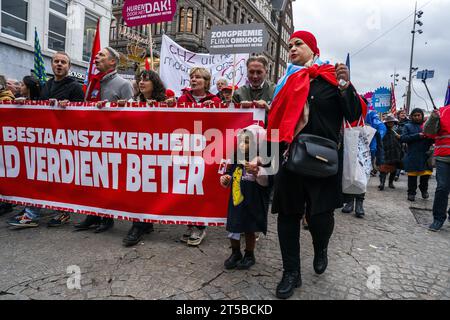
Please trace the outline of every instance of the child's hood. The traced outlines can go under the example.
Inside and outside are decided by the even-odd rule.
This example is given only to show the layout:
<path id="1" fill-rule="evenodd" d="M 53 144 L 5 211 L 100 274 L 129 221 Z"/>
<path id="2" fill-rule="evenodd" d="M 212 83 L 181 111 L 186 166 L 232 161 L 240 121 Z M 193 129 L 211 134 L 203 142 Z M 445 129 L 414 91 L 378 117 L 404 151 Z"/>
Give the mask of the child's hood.
<path id="1" fill-rule="evenodd" d="M 258 146 L 260 146 L 266 139 L 266 130 L 262 127 L 258 125 L 254 124 L 253 124 L 242 129 L 241 133 L 247 131 L 251 132 L 252 133 L 251 138 L 254 140 L 251 142 Z"/>

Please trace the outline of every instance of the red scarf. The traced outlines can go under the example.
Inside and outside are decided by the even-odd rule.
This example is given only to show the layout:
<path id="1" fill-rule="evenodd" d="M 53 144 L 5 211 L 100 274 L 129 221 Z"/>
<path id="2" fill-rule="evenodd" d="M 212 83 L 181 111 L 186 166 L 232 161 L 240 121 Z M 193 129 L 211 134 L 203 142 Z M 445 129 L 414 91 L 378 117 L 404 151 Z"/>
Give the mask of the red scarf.
<path id="1" fill-rule="evenodd" d="M 279 129 L 279 137 L 277 143 L 282 141 L 291 143 L 294 137 L 296 125 L 303 114 L 303 110 L 309 94 L 310 88 L 310 80 L 320 76 L 329 83 L 337 87 L 338 83 L 336 78 L 335 67 L 329 64 L 324 64 L 320 66 L 316 64 L 310 67 L 305 68 L 291 75 L 278 93 L 273 101 L 268 117 L 267 137 L 270 141 L 270 130 Z M 360 98 L 363 109 L 363 113 L 367 112 L 367 106 L 364 111 L 365 104 Z"/>
<path id="2" fill-rule="evenodd" d="M 101 100 L 101 80 L 107 75 L 115 71 L 116 70 L 110 70 L 110 71 L 103 73 L 101 72 L 95 75 L 92 75 L 90 81 L 89 85 L 87 89 L 87 92 L 85 100 L 88 102 L 97 102 Z"/>

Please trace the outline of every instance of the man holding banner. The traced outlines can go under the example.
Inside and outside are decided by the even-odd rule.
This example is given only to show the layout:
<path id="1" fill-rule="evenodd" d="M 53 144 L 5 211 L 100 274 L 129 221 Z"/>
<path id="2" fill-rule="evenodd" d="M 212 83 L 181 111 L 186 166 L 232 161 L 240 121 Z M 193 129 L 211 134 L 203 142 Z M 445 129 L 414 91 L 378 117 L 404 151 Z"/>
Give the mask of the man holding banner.
<path id="1" fill-rule="evenodd" d="M 243 107 L 248 107 L 255 103 L 258 107 L 265 108 L 268 112 L 270 103 L 271 103 L 275 88 L 274 84 L 267 81 L 268 65 L 267 59 L 263 56 L 252 56 L 247 61 L 247 76 L 249 83 L 241 87 L 233 93 L 233 102 L 242 104 Z"/>
<path id="2" fill-rule="evenodd" d="M 92 77 L 93 78 L 87 89 L 86 100 L 99 102 L 98 106 L 100 107 L 102 101 L 116 102 L 120 100 L 130 100 L 133 96 L 133 89 L 130 82 L 120 77 L 117 73 L 117 67 L 119 63 L 119 53 L 111 47 L 107 47 L 97 53 L 95 60 L 96 68 L 98 69 L 99 73 Z M 96 216 L 88 215 L 84 221 L 74 226 L 78 230 L 86 230 L 96 225 L 95 233 L 101 233 L 111 228 L 114 224 L 114 219 L 110 218 L 103 218 Z"/>

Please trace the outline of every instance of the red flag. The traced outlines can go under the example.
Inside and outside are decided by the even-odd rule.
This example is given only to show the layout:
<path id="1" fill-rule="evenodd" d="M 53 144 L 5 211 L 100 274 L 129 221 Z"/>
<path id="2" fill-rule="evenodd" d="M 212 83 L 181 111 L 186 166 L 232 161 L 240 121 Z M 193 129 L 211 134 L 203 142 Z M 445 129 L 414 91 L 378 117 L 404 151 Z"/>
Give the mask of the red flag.
<path id="1" fill-rule="evenodd" d="M 100 83 L 93 84 L 93 79 L 97 76 L 99 72 L 96 67 L 95 62 L 95 58 L 97 54 L 101 49 L 100 38 L 100 20 L 97 21 L 97 27 L 92 48 L 90 62 L 87 75 L 82 89 L 86 92 L 86 97 L 90 97 L 95 94 L 94 90 L 97 90 L 99 93 L 100 87 Z"/>
<path id="2" fill-rule="evenodd" d="M 395 84 L 391 83 L 391 108 L 390 113 L 391 113 L 395 116 L 397 111 L 396 108 L 396 102 L 394 89 L 394 85 Z"/>

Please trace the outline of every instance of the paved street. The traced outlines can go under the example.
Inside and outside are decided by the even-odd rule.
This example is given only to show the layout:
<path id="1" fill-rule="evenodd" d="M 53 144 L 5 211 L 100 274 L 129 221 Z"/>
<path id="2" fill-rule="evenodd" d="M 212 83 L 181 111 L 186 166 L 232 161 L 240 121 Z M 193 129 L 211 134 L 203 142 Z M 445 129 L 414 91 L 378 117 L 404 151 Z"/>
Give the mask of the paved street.
<path id="1" fill-rule="evenodd" d="M 230 252 L 224 228 L 210 228 L 203 244 L 198 248 L 191 248 L 178 241 L 184 230 L 183 226 L 155 225 L 155 232 L 145 237 L 142 243 L 132 248 L 124 248 L 120 242 L 131 224 L 119 221 L 112 231 L 97 235 L 91 231 L 73 232 L 72 224 L 50 230 L 45 226 L 50 217 L 44 215 L 41 227 L 24 230 L 12 230 L 4 223 L 11 214 L 0 217 L 0 299 L 275 299 L 274 292 L 281 275 L 281 259 L 276 231 L 276 218 L 271 214 L 269 218 L 269 233 L 258 241 L 256 254 L 257 264 L 249 271 L 225 271 L 222 264 Z M 376 187 L 378 181 L 373 177 L 365 203 L 366 215 L 363 220 L 336 210 L 336 224 L 329 250 L 329 267 L 323 275 L 317 276 L 312 269 L 313 250 L 309 232 L 302 230 L 301 247 L 303 287 L 297 289 L 292 299 L 450 299 L 450 222 L 446 222 L 441 232 L 433 233 L 426 228 L 431 216 L 432 199 L 422 200 L 419 196 L 415 203 L 406 202 L 406 176 L 401 176 L 396 189 L 379 192 Z M 67 282 L 71 274 L 67 273 L 67 267 L 77 265 L 81 272 L 81 289 L 68 289 Z M 430 196 L 434 194 L 435 182 L 433 177 L 430 188 Z M 82 220 L 81 216 L 72 216 L 75 222 Z M 413 206 L 416 216 L 409 210 Z M 377 282 L 377 269 L 381 277 Z"/>

